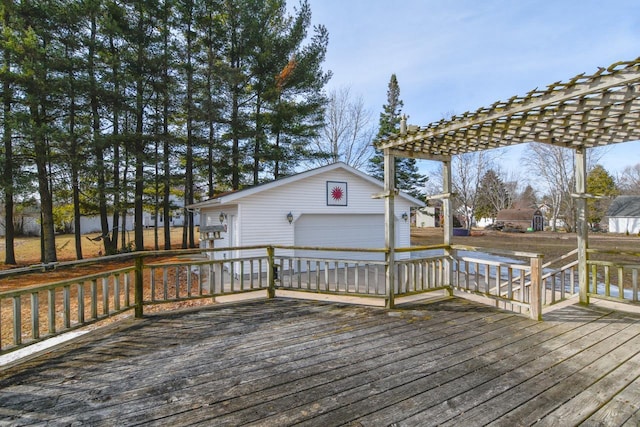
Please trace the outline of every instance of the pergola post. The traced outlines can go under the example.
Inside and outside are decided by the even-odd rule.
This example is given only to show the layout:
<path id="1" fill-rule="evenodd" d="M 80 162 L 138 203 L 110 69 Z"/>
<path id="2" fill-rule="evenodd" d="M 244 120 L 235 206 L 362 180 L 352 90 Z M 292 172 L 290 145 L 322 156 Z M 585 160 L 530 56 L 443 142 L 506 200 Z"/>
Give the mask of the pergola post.
<path id="1" fill-rule="evenodd" d="M 453 216 L 451 196 L 452 194 L 452 169 L 451 160 L 442 161 L 443 193 L 450 195 L 442 199 L 443 219 L 444 222 L 443 227 L 443 243 L 448 247 L 452 244 L 453 228 Z M 453 277 L 453 264 L 451 260 L 454 254 L 450 248 L 445 249 L 446 261 L 445 259 L 444 282 L 448 287 L 446 292 L 448 296 L 453 296 L 453 285 L 452 281 Z"/>
<path id="2" fill-rule="evenodd" d="M 395 263 L 395 168 L 395 157 L 388 149 L 384 149 L 384 182 L 385 204 L 385 249 L 386 247 L 385 259 L 386 308 L 394 308 Z"/>
<path id="3" fill-rule="evenodd" d="M 588 245 L 587 200 L 585 196 L 587 191 L 586 186 L 586 148 L 582 147 L 575 150 L 575 172 L 576 192 L 578 196 L 576 200 L 576 211 L 577 217 L 576 226 L 577 238 L 578 260 L 579 301 L 582 304 L 589 304 L 588 289 L 588 267 L 587 263 L 588 257 L 587 251 Z"/>

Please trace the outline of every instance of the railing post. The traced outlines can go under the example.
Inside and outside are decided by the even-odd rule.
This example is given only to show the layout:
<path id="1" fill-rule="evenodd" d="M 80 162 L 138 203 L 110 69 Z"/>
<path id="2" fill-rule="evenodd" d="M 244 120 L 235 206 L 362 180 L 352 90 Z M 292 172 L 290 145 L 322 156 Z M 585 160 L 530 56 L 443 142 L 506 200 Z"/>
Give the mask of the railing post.
<path id="1" fill-rule="evenodd" d="M 586 197 L 586 176 L 587 164 L 585 148 L 580 148 L 575 150 L 575 187 L 577 195 L 576 204 L 577 217 L 576 222 L 578 261 L 579 299 L 580 304 L 587 305 L 589 304 L 588 286 L 589 282 L 588 257 L 588 207 Z"/>
<path id="2" fill-rule="evenodd" d="M 384 180 L 385 202 L 385 246 L 386 250 L 385 257 L 386 308 L 391 309 L 395 307 L 394 295 L 395 281 L 395 218 L 395 156 L 388 150 L 384 150 Z"/>
<path id="3" fill-rule="evenodd" d="M 276 274 L 275 256 L 274 258 L 275 251 L 272 246 L 267 246 L 267 268 L 268 266 L 267 277 L 268 284 L 267 293 L 267 298 L 271 299 L 275 297 L 275 278 Z"/>
<path id="4" fill-rule="evenodd" d="M 530 308 L 530 316 L 533 320 L 542 321 L 542 257 L 534 257 L 530 259 L 531 277 L 530 296 L 529 300 Z"/>
<path id="5" fill-rule="evenodd" d="M 144 259 L 142 255 L 138 255 L 135 260 L 135 275 L 134 292 L 135 314 L 135 318 L 143 318 L 143 275 Z"/>
<path id="6" fill-rule="evenodd" d="M 451 248 L 453 231 L 453 213 L 451 196 L 447 196 L 442 201 L 442 216 L 444 223 L 442 224 L 443 230 L 443 243 L 447 246 L 444 250 L 445 257 L 444 264 L 444 284 L 447 286 L 444 291 L 445 295 L 451 297 L 455 294 L 453 293 L 454 285 L 454 267 L 456 251 Z M 452 194 L 452 169 L 451 160 L 442 162 L 443 194 Z"/>

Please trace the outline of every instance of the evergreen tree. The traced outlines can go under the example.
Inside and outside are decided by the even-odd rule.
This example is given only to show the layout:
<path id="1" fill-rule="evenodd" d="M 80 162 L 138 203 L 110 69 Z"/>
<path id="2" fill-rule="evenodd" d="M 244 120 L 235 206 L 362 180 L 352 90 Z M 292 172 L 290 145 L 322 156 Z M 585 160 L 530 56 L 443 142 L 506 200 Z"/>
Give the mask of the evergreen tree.
<path id="1" fill-rule="evenodd" d="M 588 217 L 589 223 L 593 226 L 599 223 L 606 214 L 612 199 L 619 194 L 617 187 L 613 178 L 602 165 L 597 165 L 587 174 L 587 192 L 596 196 L 604 196 L 607 198 L 587 199 Z"/>
<path id="2" fill-rule="evenodd" d="M 532 185 L 527 185 L 523 191 L 518 197 L 514 204 L 514 208 L 526 209 L 537 208 L 538 204 L 537 197 L 535 191 L 531 186 Z"/>
<path id="3" fill-rule="evenodd" d="M 1 189 L 6 210 L 6 263 L 16 262 L 13 247 L 14 201 L 37 191 L 42 215 L 42 261 L 55 261 L 55 228 L 64 214 L 75 220 L 77 258 L 82 258 L 80 215 L 99 215 L 104 254 L 130 249 L 127 212 L 134 211 L 135 248 L 142 250 L 143 211 L 157 217 L 161 209 L 165 222 L 165 248 L 169 248 L 170 195 L 182 195 L 187 205 L 196 201 L 200 184 L 211 197 L 215 190 L 236 188 L 290 172 L 316 154 L 309 147 L 321 124 L 326 100 L 322 91 L 330 75 L 321 69 L 329 39 L 326 28 L 318 25 L 310 36 L 311 10 L 306 0 L 288 16 L 285 0 L 214 0 L 200 3 L 192 0 L 62 0 L 19 2 L 7 0 L 0 3 L 0 61 L 2 137 L 0 152 Z M 186 246 L 194 245 L 193 220 L 187 213 Z M 118 250 L 117 230 L 121 232 L 122 244 Z"/>
<path id="4" fill-rule="evenodd" d="M 399 132 L 403 102 L 400 98 L 400 90 L 396 75 L 392 74 L 388 85 L 387 96 L 387 104 L 383 105 L 383 111 L 380 115 L 377 138 L 381 138 L 387 135 Z M 403 158 L 395 157 L 395 169 L 396 175 L 395 180 L 397 188 L 417 198 L 419 198 L 424 195 L 424 187 L 428 178 L 420 174 L 415 159 L 409 158 Z M 384 153 L 377 149 L 370 161 L 368 168 L 369 174 L 375 178 L 382 181 L 384 180 Z"/>
<path id="5" fill-rule="evenodd" d="M 476 219 L 487 218 L 495 219 L 499 211 L 510 207 L 511 203 L 511 196 L 507 190 L 506 186 L 495 171 L 491 169 L 485 173 L 480 182 L 474 213 Z"/>
<path id="6" fill-rule="evenodd" d="M 0 5 L 0 19 L 2 23 L 2 30 L 0 34 L 0 53 L 2 57 L 2 63 L 0 67 L 0 78 L 2 82 L 2 138 L 3 142 L 2 161 L 2 186 L 4 198 L 5 218 L 5 264 L 16 264 L 14 240 L 15 235 L 14 218 L 14 203 L 15 185 L 14 174 L 18 169 L 14 162 L 13 136 L 15 131 L 13 116 L 14 102 L 13 102 L 15 79 L 11 70 L 14 63 L 13 47 L 17 44 L 12 30 L 15 17 L 15 6 L 13 1 L 2 1 Z"/>
<path id="7" fill-rule="evenodd" d="M 308 44 L 304 45 L 311 22 L 311 11 L 307 0 L 301 2 L 300 7 L 292 17 L 287 17 L 281 31 L 275 35 L 274 49 L 278 60 L 274 63 L 276 75 L 267 94 L 268 106 L 270 113 L 267 117 L 270 141 L 266 150 L 267 166 L 274 179 L 290 174 L 300 162 L 317 157 L 318 153 L 311 149 L 311 140 L 317 136 L 323 124 L 324 107 L 327 101 L 323 90 L 331 75 L 322 69 L 328 44 L 328 30 L 322 25 L 314 26 L 314 34 L 309 39 Z"/>

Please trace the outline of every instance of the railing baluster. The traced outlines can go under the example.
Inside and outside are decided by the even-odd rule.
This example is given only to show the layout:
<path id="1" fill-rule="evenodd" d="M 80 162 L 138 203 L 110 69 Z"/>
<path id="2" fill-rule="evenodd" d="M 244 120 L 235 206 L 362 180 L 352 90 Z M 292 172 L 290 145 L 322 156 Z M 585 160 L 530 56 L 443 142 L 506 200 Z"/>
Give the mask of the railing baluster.
<path id="1" fill-rule="evenodd" d="M 114 289 L 113 293 L 114 303 L 114 310 L 116 311 L 120 311 L 121 307 L 120 302 L 120 297 L 121 293 L 120 286 L 120 276 L 116 274 L 113 278 L 114 282 Z"/>
<path id="2" fill-rule="evenodd" d="M 70 286 L 68 285 L 63 287 L 63 321 L 65 330 L 70 328 L 71 320 L 70 322 L 71 317 L 70 296 Z"/>
<path id="3" fill-rule="evenodd" d="M 39 299 L 38 292 L 31 292 L 31 319 L 32 339 L 39 339 L 40 335 L 39 328 Z"/>
<path id="4" fill-rule="evenodd" d="M 191 298 L 192 294 L 192 284 L 193 286 L 192 279 L 192 268 L 193 268 L 191 264 L 187 264 L 185 268 L 186 274 L 187 297 Z"/>
<path id="5" fill-rule="evenodd" d="M 156 269 L 155 267 L 151 267 L 149 272 L 150 278 L 150 286 L 151 300 L 152 302 L 156 301 L 156 276 L 155 271 L 156 273 Z"/>
<path id="6" fill-rule="evenodd" d="M 162 272 L 163 290 L 163 301 L 167 301 L 168 299 L 169 288 L 168 279 L 168 266 L 167 268 L 166 266 L 162 268 Z"/>
<path id="7" fill-rule="evenodd" d="M 124 304 L 127 308 L 131 306 L 130 301 L 130 290 L 131 292 L 130 285 L 130 273 L 123 273 L 124 277 L 124 289 L 125 287 L 124 294 Z"/>
<path id="8" fill-rule="evenodd" d="M 76 292 L 77 290 L 77 322 L 80 324 L 84 323 L 85 319 L 85 311 L 84 288 L 84 283 L 85 282 L 81 281 L 77 283 Z"/>
<path id="9" fill-rule="evenodd" d="M 181 268 L 180 266 L 176 266 L 175 271 L 175 299 L 179 299 L 180 297 L 180 285 L 181 287 L 180 272 Z"/>
<path id="10" fill-rule="evenodd" d="M 55 334 L 56 330 L 56 313 L 55 306 L 56 308 L 55 299 L 55 288 L 48 289 L 48 332 L 50 335 Z"/>
<path id="11" fill-rule="evenodd" d="M 220 294 L 224 294 L 226 293 L 225 286 L 226 286 L 224 276 L 224 269 L 225 271 L 224 261 L 223 261 L 218 264 L 218 267 L 220 271 L 219 286 L 220 290 Z"/>
<path id="12" fill-rule="evenodd" d="M 618 296 L 620 300 L 624 300 L 625 299 L 624 294 L 624 274 L 623 267 L 619 266 L 618 269 L 618 284 L 617 282 L 619 296 L 618 294 Z"/>
<path id="13" fill-rule="evenodd" d="M 97 303 L 98 305 L 97 285 L 97 280 L 95 279 L 91 281 L 90 288 L 90 292 L 91 314 L 91 318 L 95 320 L 98 316 L 98 310 Z"/>
<path id="14" fill-rule="evenodd" d="M 19 295 L 13 297 L 13 339 L 14 345 L 18 345 L 22 344 L 22 315 L 21 302 L 21 298 Z"/>
<path id="15" fill-rule="evenodd" d="M 102 287 L 103 309 L 103 315 L 107 317 L 110 311 L 109 296 L 109 281 L 108 277 L 103 277 L 102 280 Z"/>
<path id="16" fill-rule="evenodd" d="M 231 292 L 234 292 L 235 290 L 235 262 L 230 262 L 229 264 L 230 284 L 231 282 L 230 288 Z"/>

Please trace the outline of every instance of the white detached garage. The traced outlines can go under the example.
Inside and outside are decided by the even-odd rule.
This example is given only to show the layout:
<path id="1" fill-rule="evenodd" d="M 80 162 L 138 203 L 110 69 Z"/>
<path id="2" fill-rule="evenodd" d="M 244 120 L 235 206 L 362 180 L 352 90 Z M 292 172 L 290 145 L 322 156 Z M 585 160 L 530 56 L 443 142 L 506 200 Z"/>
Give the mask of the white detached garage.
<path id="1" fill-rule="evenodd" d="M 226 194 L 189 206 L 200 211 L 201 225 L 201 247 L 242 247 L 258 245 L 271 245 L 360 248 L 384 248 L 385 237 L 384 200 L 371 197 L 382 192 L 383 183 L 343 163 L 339 162 L 251 188 Z M 396 247 L 410 247 L 410 208 L 424 206 L 423 202 L 401 192 L 395 199 Z M 338 257 L 352 259 L 372 259 L 381 257 L 370 254 L 343 252 Z M 206 230 L 222 226 L 219 240 L 202 239 Z M 229 252 L 219 253 L 215 257 L 235 257 L 241 254 Z M 304 255 L 303 251 L 297 250 L 295 255 Z"/>

